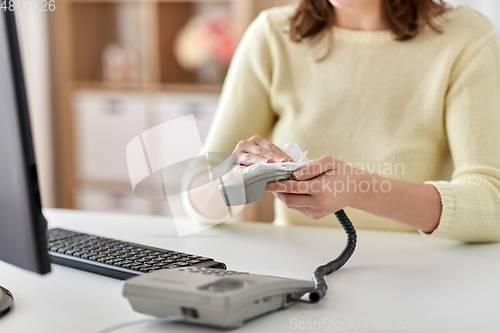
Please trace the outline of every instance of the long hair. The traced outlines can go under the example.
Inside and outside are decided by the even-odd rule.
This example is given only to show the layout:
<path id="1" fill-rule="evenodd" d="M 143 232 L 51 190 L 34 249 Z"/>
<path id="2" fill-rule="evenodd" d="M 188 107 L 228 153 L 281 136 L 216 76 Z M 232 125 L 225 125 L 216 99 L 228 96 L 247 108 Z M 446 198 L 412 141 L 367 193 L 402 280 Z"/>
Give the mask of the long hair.
<path id="1" fill-rule="evenodd" d="M 383 14 L 396 40 L 401 41 L 409 40 L 417 36 L 427 24 L 436 32 L 441 32 L 438 25 L 433 20 L 434 15 L 442 13 L 447 7 L 446 3 L 442 0 L 382 0 L 382 6 Z M 298 42 L 307 37 L 312 37 L 329 28 L 334 26 L 334 6 L 327 0 L 300 0 L 297 9 L 290 18 L 290 38 L 294 41 Z"/>

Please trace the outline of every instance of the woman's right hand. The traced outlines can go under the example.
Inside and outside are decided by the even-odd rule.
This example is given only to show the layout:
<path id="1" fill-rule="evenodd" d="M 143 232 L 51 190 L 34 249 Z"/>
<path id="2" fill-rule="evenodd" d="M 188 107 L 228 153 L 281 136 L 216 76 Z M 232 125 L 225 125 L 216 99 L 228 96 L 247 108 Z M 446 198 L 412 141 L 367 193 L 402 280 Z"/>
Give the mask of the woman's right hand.
<path id="1" fill-rule="evenodd" d="M 274 144 L 258 135 L 254 135 L 249 139 L 240 141 L 233 152 L 233 154 L 237 156 L 239 165 L 247 167 L 254 164 L 263 163 L 294 162 L 292 158 L 286 154 Z"/>
<path id="2" fill-rule="evenodd" d="M 263 163 L 293 162 L 293 159 L 272 143 L 258 135 L 254 135 L 249 139 L 240 141 L 236 147 L 232 154 L 237 157 L 237 161 L 231 161 L 233 164 L 229 172 L 225 171 L 224 172 L 223 180 L 241 175 L 246 167 L 254 164 Z M 227 164 L 221 163 L 214 170 L 214 174 L 217 174 L 217 169 L 227 170 Z"/>

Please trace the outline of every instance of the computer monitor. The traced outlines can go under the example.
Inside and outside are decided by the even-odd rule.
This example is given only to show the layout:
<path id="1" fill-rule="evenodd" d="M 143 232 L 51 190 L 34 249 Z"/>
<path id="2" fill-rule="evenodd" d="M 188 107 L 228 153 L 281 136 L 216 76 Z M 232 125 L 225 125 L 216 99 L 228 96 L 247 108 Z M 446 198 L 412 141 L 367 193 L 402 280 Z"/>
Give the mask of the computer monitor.
<path id="1" fill-rule="evenodd" d="M 13 12 L 0 10 L 0 260 L 7 262 L 19 267 L 42 274 L 50 272 L 50 265 L 46 241 L 46 233 L 47 223 L 42 214 L 39 193 L 27 101 L 17 35 L 15 17 Z M 10 310 L 13 303 L 11 294 L 4 288 L 0 288 L 0 317 Z"/>

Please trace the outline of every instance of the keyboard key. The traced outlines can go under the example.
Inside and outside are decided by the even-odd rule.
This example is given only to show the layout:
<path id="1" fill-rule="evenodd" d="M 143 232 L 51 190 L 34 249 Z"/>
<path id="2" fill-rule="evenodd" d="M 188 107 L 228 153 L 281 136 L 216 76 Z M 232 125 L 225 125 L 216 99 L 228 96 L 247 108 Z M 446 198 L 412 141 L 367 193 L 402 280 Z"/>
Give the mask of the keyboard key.
<path id="1" fill-rule="evenodd" d="M 104 255 L 97 255 L 90 258 L 92 260 L 94 258 L 98 258 L 93 260 L 96 260 L 100 262 L 104 262 L 108 260 L 113 259 L 113 257 L 111 257 Z"/>
<path id="2" fill-rule="evenodd" d="M 97 261 L 99 259 L 103 258 L 104 256 L 105 255 L 96 254 L 88 258 L 91 260 L 93 260 Z"/>
<path id="3" fill-rule="evenodd" d="M 133 269 L 131 268 L 142 265 L 139 263 L 133 262 L 128 264 L 124 264 L 121 266 L 125 268 L 129 268 Z"/>
<path id="4" fill-rule="evenodd" d="M 160 262 L 161 262 L 161 259 L 157 257 L 154 259 L 148 260 L 155 263 Z"/>
<path id="5" fill-rule="evenodd" d="M 152 266 L 154 267 L 149 268 L 149 271 L 147 272 L 157 271 L 155 270 L 160 270 L 163 268 Z"/>
<path id="6" fill-rule="evenodd" d="M 170 264 L 160 262 L 156 262 L 152 265 L 159 267 L 163 267 L 168 265 Z"/>
<path id="7" fill-rule="evenodd" d="M 165 259 L 167 260 L 163 260 L 160 262 L 168 264 L 174 263 L 177 261 L 175 260 Z"/>
<path id="8" fill-rule="evenodd" d="M 115 259 L 111 259 L 104 262 L 108 264 L 113 264 L 119 262 L 121 262 L 121 259 L 113 258 Z"/>

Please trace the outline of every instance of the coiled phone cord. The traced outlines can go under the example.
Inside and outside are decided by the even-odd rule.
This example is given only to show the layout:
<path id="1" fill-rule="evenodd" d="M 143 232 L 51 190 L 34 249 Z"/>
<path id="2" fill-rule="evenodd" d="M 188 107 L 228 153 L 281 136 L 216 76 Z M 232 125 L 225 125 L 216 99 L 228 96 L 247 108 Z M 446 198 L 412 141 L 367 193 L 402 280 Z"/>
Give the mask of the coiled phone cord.
<path id="1" fill-rule="evenodd" d="M 335 215 L 345 231 L 347 235 L 347 242 L 345 247 L 341 254 L 335 259 L 327 263 L 316 268 L 313 274 L 313 280 L 315 284 L 315 288 L 309 293 L 309 301 L 305 301 L 306 303 L 316 303 L 325 296 L 327 289 L 327 285 L 324 276 L 325 276 L 341 268 L 350 258 L 355 250 L 357 238 L 356 232 L 351 222 L 343 210 L 338 210 Z"/>

